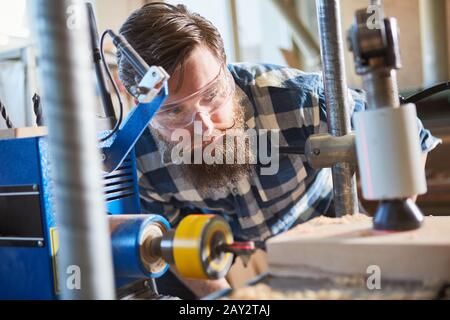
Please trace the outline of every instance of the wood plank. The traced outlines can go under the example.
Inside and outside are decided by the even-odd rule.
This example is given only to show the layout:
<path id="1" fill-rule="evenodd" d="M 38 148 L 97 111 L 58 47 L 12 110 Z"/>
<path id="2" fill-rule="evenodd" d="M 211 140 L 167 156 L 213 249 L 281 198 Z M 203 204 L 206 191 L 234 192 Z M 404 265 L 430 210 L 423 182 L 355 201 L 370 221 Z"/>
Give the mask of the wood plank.
<path id="1" fill-rule="evenodd" d="M 45 136 L 48 132 L 47 127 L 25 127 L 21 128 L 16 128 L 12 129 L 0 130 L 0 139 L 26 138 L 31 137 Z"/>
<path id="2" fill-rule="evenodd" d="M 379 266 L 382 279 L 395 280 L 442 281 L 450 281 L 450 217 L 427 217 L 424 225 L 421 229 L 407 232 L 381 232 L 372 230 L 372 219 L 361 214 L 353 217 L 349 216 L 337 219 L 320 217 L 271 239 L 267 242 L 268 262 L 270 273 L 278 276 L 368 276 L 367 270 L 369 266 Z"/>

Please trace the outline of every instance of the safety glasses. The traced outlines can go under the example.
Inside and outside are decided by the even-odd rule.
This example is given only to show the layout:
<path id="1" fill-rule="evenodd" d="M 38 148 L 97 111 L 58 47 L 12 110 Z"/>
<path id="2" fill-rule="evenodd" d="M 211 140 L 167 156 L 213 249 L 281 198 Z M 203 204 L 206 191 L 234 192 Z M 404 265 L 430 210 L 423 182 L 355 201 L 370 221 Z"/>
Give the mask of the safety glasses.
<path id="1" fill-rule="evenodd" d="M 217 76 L 210 82 L 196 92 L 188 96 L 168 104 L 163 105 L 153 118 L 151 124 L 156 129 L 172 129 L 184 128 L 190 126 L 198 113 L 206 114 L 210 117 L 215 113 L 227 106 L 229 101 L 234 94 L 235 90 L 235 84 L 233 78 L 224 64 L 221 68 Z"/>

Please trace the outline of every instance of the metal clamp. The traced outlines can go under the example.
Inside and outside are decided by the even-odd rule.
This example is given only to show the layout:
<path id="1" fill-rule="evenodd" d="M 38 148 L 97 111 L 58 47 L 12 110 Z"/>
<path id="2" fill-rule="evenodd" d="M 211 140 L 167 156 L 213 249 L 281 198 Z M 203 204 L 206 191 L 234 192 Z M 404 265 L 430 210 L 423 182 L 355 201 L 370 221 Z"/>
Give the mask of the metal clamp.
<path id="1" fill-rule="evenodd" d="M 315 169 L 330 168 L 337 163 L 345 162 L 356 166 L 357 162 L 356 158 L 355 133 L 351 133 L 340 137 L 336 137 L 329 134 L 318 134 L 310 136 L 305 145 L 305 156 L 310 166 Z"/>
<path id="2" fill-rule="evenodd" d="M 161 67 L 157 66 L 151 66 L 149 70 L 140 82 L 137 89 L 138 95 L 138 101 L 141 103 L 148 103 L 154 99 L 159 92 L 163 84 L 168 81 L 170 77 L 168 73 Z"/>
<path id="3" fill-rule="evenodd" d="M 347 38 L 349 49 L 353 52 L 356 70 L 357 74 L 362 75 L 369 73 L 380 67 L 394 69 L 401 69 L 400 47 L 399 44 L 397 22 L 395 18 L 386 18 L 374 28 L 369 28 L 367 22 L 370 17 L 365 9 L 356 11 L 355 22 L 349 30 Z"/>

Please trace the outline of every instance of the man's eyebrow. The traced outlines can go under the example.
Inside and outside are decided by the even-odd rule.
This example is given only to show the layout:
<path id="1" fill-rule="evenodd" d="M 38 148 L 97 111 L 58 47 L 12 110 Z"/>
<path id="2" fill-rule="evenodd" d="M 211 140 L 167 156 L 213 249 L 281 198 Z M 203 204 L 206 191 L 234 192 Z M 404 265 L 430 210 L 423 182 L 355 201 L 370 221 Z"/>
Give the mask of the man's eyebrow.
<path id="1" fill-rule="evenodd" d="M 175 94 L 179 92 L 182 86 L 184 81 L 185 69 L 185 61 L 181 61 L 181 63 L 179 67 L 179 78 L 176 86 L 175 87 L 174 92 Z M 174 74 L 177 70 L 177 69 L 176 67 L 173 72 Z"/>
<path id="2" fill-rule="evenodd" d="M 213 92 L 211 91 L 216 91 L 218 88 L 218 86 L 216 85 L 214 85 L 208 88 L 208 89 L 203 92 L 203 94 Z"/>
<path id="3" fill-rule="evenodd" d="M 164 106 L 159 109 L 159 112 L 164 112 L 169 111 L 176 108 L 186 108 L 186 105 L 183 103 L 180 104 L 176 103 L 175 104 L 167 106 L 167 107 Z"/>

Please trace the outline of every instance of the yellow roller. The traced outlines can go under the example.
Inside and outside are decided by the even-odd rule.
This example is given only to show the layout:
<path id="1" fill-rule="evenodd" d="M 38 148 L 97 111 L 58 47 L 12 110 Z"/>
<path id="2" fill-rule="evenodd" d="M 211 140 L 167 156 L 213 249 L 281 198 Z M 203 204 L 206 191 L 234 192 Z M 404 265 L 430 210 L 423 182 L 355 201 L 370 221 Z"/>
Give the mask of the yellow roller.
<path id="1" fill-rule="evenodd" d="M 191 215 L 183 219 L 179 224 L 176 229 L 173 240 L 173 257 L 176 266 L 181 275 L 188 278 L 201 279 L 216 279 L 225 276 L 231 266 L 233 258 L 233 253 L 217 252 L 216 248 L 223 244 L 233 244 L 233 238 L 231 230 L 227 222 L 221 216 L 200 214 L 198 215 Z"/>

